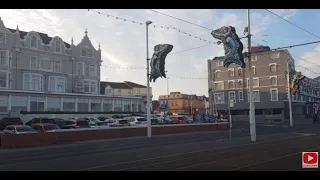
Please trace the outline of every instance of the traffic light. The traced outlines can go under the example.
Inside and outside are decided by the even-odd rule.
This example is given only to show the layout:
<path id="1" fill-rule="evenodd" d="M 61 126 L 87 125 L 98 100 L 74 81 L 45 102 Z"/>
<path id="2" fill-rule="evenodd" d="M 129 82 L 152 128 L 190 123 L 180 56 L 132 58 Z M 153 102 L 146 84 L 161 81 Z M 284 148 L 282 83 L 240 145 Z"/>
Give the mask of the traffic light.
<path id="1" fill-rule="evenodd" d="M 306 77 L 302 75 L 301 72 L 296 72 L 293 77 L 293 79 L 290 84 L 290 88 L 292 92 L 293 96 L 294 95 L 300 92 L 300 82 Z"/>
<path id="2" fill-rule="evenodd" d="M 154 47 L 154 52 L 150 62 L 151 71 L 150 74 L 150 83 L 153 79 L 153 82 L 155 82 L 157 78 L 162 77 L 166 78 L 165 69 L 165 60 L 168 54 L 172 51 L 173 47 L 173 45 L 167 44 L 159 44 Z"/>
<path id="3" fill-rule="evenodd" d="M 246 66 L 243 55 L 242 50 L 243 52 L 243 45 L 240 39 L 236 33 L 236 31 L 234 27 L 230 26 L 225 26 L 218 29 L 212 31 L 211 34 L 213 37 L 220 40 L 218 44 L 223 43 L 224 47 L 225 55 L 224 66 L 227 67 L 231 64 L 236 64 L 240 65 L 241 68 L 245 68 Z"/>

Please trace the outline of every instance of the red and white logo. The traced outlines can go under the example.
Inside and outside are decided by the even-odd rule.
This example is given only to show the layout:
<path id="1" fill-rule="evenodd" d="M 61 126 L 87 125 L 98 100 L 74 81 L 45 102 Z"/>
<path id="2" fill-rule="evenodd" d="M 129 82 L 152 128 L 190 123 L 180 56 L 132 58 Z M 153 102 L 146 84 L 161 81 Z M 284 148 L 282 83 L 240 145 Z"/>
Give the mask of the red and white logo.
<path id="1" fill-rule="evenodd" d="M 318 152 L 302 152 L 302 168 L 318 168 Z"/>

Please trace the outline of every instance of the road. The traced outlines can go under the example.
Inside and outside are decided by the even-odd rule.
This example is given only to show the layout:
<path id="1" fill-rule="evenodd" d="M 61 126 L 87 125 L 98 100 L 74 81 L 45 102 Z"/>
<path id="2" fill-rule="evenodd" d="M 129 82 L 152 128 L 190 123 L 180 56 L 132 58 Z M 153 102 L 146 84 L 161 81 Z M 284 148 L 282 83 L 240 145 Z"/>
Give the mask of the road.
<path id="1" fill-rule="evenodd" d="M 87 142 L 83 142 L 75 144 L 23 149 L 0 150 L 0 170 L 11 171 L 48 171 L 52 170 L 57 171 L 141 171 L 145 170 L 149 171 L 153 170 L 162 171 L 193 171 L 202 170 L 219 171 L 276 170 L 286 171 L 295 170 L 303 170 L 301 167 L 301 151 L 319 151 L 320 147 L 320 125 L 304 125 L 306 126 L 292 128 L 285 126 L 257 126 L 257 137 L 258 141 L 254 143 L 250 142 L 249 129 L 240 130 L 236 129 L 232 131 L 231 141 L 228 132 L 195 133 L 191 134 L 177 135 L 157 136 L 150 138 L 145 137 Z"/>

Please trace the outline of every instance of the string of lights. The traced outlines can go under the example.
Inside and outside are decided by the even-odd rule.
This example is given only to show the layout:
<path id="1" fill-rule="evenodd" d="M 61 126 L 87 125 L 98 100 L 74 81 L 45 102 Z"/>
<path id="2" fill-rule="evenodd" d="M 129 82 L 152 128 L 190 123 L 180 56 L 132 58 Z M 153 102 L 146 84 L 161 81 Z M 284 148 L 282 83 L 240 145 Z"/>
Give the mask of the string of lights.
<path id="1" fill-rule="evenodd" d="M 154 24 L 156 25 L 150 25 L 150 27 L 165 29 L 169 30 L 173 30 L 180 33 L 190 37 L 192 37 L 198 40 L 209 43 L 214 44 L 218 44 L 218 43 L 213 41 L 202 38 L 198 36 L 193 35 L 187 32 L 176 27 L 171 26 L 173 27 L 158 25 Z M 88 9 L 88 11 L 90 11 L 100 14 L 98 15 L 103 15 L 108 18 L 111 18 L 116 20 L 120 20 L 124 22 L 127 22 L 139 25 L 144 25 L 145 23 L 128 19 L 116 16 L 102 12 L 96 10 Z"/>

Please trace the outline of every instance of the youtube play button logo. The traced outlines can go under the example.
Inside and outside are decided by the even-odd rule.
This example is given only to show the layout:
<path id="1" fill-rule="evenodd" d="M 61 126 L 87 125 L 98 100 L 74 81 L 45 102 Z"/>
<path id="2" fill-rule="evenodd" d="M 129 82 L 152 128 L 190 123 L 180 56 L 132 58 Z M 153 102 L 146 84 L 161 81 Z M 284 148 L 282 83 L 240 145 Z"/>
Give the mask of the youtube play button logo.
<path id="1" fill-rule="evenodd" d="M 302 168 L 318 168 L 318 152 L 303 152 L 302 155 Z"/>

